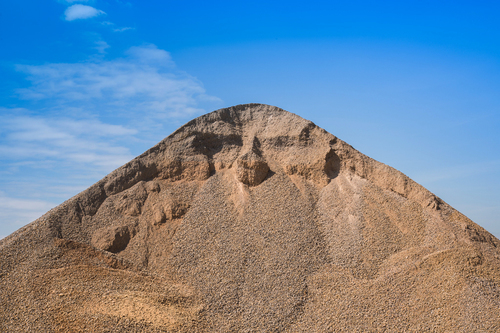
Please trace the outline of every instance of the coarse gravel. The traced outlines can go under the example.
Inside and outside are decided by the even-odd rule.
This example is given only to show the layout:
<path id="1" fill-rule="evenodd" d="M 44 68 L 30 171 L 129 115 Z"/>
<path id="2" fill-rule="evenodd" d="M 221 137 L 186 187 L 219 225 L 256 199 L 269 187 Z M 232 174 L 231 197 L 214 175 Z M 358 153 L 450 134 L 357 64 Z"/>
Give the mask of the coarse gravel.
<path id="1" fill-rule="evenodd" d="M 0 241 L 0 332 L 500 332 L 500 241 L 442 200 L 400 172 L 357 151 L 346 143 L 307 120 L 276 107 L 259 104 L 245 104 L 215 111 L 188 122 L 157 145 L 35 221 Z"/>

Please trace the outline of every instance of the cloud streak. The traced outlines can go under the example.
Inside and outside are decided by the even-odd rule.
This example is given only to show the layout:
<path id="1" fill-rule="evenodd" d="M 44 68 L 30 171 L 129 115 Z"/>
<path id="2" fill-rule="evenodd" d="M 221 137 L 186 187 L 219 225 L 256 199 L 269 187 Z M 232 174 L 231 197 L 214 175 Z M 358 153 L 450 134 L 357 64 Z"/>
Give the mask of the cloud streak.
<path id="1" fill-rule="evenodd" d="M 151 117 L 157 119 L 163 119 L 174 116 L 189 115 L 204 112 L 197 105 L 204 102 L 216 102 L 220 99 L 206 95 L 204 87 L 200 81 L 184 72 L 177 70 L 168 52 L 160 49 L 153 45 L 143 47 L 133 47 L 128 50 L 126 57 L 113 60 L 82 63 L 60 63 L 37 66 L 17 66 L 18 70 L 27 74 L 29 80 L 32 84 L 30 88 L 19 90 L 20 96 L 25 99 L 56 101 L 60 106 L 69 107 L 83 107 L 93 110 L 104 110 L 134 117 L 140 112 L 142 117 Z"/>
<path id="2" fill-rule="evenodd" d="M 111 170 L 125 163 L 133 157 L 128 148 L 112 143 L 118 138 L 129 138 L 138 132 L 135 130 L 126 128 L 122 126 L 106 124 L 96 120 L 83 119 L 79 120 L 60 118 L 44 118 L 25 115 L 12 117 L 0 117 L 0 128 L 4 136 L 0 148 L 1 160 L 19 161 L 24 160 L 36 161 L 37 160 L 61 162 L 84 164 L 90 167 Z"/>
<path id="3" fill-rule="evenodd" d="M 134 28 L 130 27 L 124 27 L 122 28 L 113 28 L 113 31 L 116 32 L 122 32 L 130 30 L 134 30 Z"/>
<path id="4" fill-rule="evenodd" d="M 112 27 L 112 31 L 115 32 L 122 32 L 130 30 L 135 30 L 135 28 L 131 27 L 126 27 L 116 28 L 114 23 L 109 21 L 104 21 L 100 23 L 103 25 Z"/>
<path id="5" fill-rule="evenodd" d="M 105 14 L 107 14 L 103 11 L 90 6 L 80 4 L 76 4 L 67 8 L 65 12 L 65 20 L 70 21 L 72 21 L 82 19 L 87 19 Z"/>
<path id="6" fill-rule="evenodd" d="M 56 206 L 53 202 L 42 200 L 13 198 L 0 191 L 0 216 L 2 216 L 2 224 L 8 224 L 10 230 L 14 230 L 19 228 L 28 222 L 33 221 L 41 216 L 50 209 Z M 0 239 L 6 236 L 7 235 L 0 235 Z"/>

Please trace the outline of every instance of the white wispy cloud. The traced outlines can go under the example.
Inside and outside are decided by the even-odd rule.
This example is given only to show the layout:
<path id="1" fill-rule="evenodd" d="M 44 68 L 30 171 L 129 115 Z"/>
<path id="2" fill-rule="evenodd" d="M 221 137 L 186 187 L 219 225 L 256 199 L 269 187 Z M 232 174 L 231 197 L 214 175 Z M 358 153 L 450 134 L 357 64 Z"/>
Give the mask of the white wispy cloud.
<path id="1" fill-rule="evenodd" d="M 53 203 L 41 200 L 33 200 L 21 199 L 6 197 L 5 194 L 0 192 L 0 210 L 21 210 L 26 211 L 29 215 L 33 212 L 42 212 L 42 215 L 46 211 L 53 207 Z"/>
<path id="2" fill-rule="evenodd" d="M 53 202 L 43 200 L 27 199 L 15 198 L 7 196 L 4 192 L 0 192 L 0 216 L 2 216 L 2 222 L 8 222 L 14 230 L 22 226 L 27 223 L 36 219 L 55 206 Z"/>
<path id="3" fill-rule="evenodd" d="M 97 50 L 99 54 L 105 54 L 107 49 L 110 48 L 109 44 L 106 42 L 102 40 L 97 40 L 95 43 L 95 47 L 93 48 Z"/>
<path id="4" fill-rule="evenodd" d="M 174 116 L 186 116 L 205 111 L 198 107 L 199 103 L 221 101 L 217 98 L 207 95 L 201 82 L 194 77 L 184 72 L 177 70 L 169 53 L 152 45 L 140 47 L 132 47 L 126 53 L 126 57 L 108 61 L 98 61 L 83 63 L 60 63 L 35 66 L 17 66 L 18 70 L 27 74 L 29 80 L 32 84 L 30 88 L 19 90 L 19 94 L 25 99 L 50 100 L 65 107 L 84 107 L 88 109 L 106 110 L 133 117 L 138 116 L 139 111 L 142 118 L 159 118 L 163 119 Z"/>
<path id="5" fill-rule="evenodd" d="M 65 14 L 65 18 L 67 21 L 71 21 L 79 19 L 86 19 L 94 17 L 105 14 L 107 14 L 103 11 L 87 5 L 78 4 L 74 4 L 66 9 Z"/>
<path id="6" fill-rule="evenodd" d="M 3 160 L 7 159 L 11 161 L 27 160 L 36 161 L 36 160 L 66 162 L 84 164 L 88 166 L 111 170 L 125 163 L 134 157 L 127 148 L 113 143 L 116 138 L 134 136 L 138 131 L 118 125 L 105 124 L 97 120 L 84 119 L 80 120 L 50 117 L 41 117 L 25 115 L 21 116 L 0 117 L 0 129 L 3 135 L 0 145 L 0 154 Z M 3 109 L 3 113 L 10 114 L 9 110 Z"/>
<path id="7" fill-rule="evenodd" d="M 135 30 L 135 28 L 131 27 L 120 27 L 122 28 L 115 27 L 116 25 L 112 22 L 108 21 L 104 21 L 100 23 L 103 25 L 112 27 L 113 32 L 122 32 L 130 30 Z"/>
<path id="8" fill-rule="evenodd" d="M 128 27 L 123 27 L 121 28 L 113 28 L 113 31 L 116 32 L 122 32 L 130 30 L 134 30 L 136 28 Z"/>

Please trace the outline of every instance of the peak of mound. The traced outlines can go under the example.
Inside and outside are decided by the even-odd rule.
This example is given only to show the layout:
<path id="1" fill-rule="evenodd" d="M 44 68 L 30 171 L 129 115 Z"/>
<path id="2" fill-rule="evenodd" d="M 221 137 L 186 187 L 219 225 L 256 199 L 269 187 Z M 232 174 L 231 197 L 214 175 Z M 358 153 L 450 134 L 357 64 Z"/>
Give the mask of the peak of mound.
<path id="1" fill-rule="evenodd" d="M 344 142 L 305 119 L 276 107 L 259 104 L 245 104 L 215 111 L 188 122 L 151 149 L 114 171 L 92 186 L 0 242 L 0 331 L 34 331 L 151 332 L 233 332 L 268 331 L 284 332 L 373 331 L 495 331 L 499 328 L 500 242 L 493 236 L 400 172 L 360 153 Z"/>

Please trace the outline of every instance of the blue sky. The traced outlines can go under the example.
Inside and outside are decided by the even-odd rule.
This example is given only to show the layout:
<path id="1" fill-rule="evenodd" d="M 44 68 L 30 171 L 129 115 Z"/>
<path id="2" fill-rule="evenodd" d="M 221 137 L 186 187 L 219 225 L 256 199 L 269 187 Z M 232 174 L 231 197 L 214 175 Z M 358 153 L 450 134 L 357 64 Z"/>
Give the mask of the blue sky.
<path id="1" fill-rule="evenodd" d="M 255 102 L 276 105 L 312 121 L 369 156 L 400 170 L 500 238 L 500 20 L 500 6 L 492 1 L 251 1 L 193 1 L 48 0 L 44 1 L 4 1 L 0 3 L 0 182 L 0 239 L 94 183 L 105 175 L 155 144 L 190 119 L 219 108 L 244 103 Z"/>

